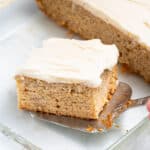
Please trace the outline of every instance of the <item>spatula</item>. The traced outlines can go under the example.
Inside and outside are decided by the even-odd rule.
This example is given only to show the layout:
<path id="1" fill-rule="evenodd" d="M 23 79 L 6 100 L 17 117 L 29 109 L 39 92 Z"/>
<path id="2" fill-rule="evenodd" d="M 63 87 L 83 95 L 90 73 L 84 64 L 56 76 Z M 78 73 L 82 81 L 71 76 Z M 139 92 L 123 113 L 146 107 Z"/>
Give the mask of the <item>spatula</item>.
<path id="1" fill-rule="evenodd" d="M 99 116 L 98 120 L 88 120 L 70 117 L 53 115 L 54 114 L 40 113 L 32 113 L 32 115 L 41 119 L 57 125 L 74 129 L 79 130 L 84 132 L 88 132 L 92 133 L 97 132 L 102 132 L 106 131 L 113 126 L 113 123 L 116 118 L 119 117 L 120 114 L 129 108 L 141 105 L 143 105 L 147 102 L 150 97 L 140 98 L 135 100 L 131 100 L 132 90 L 130 86 L 126 83 L 120 82 L 117 87 L 116 91 L 112 97 L 112 99 L 108 102 L 104 108 L 104 109 L 99 115 Z"/>

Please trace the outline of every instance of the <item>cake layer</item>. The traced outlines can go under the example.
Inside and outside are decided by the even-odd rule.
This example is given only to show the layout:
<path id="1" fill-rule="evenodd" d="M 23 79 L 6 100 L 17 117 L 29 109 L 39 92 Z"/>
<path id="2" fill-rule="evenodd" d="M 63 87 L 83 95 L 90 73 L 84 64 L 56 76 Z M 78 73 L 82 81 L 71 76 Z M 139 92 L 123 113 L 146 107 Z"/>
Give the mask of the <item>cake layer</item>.
<path id="1" fill-rule="evenodd" d="M 81 35 L 84 39 L 100 38 L 104 43 L 109 44 L 116 44 L 120 51 L 120 62 L 128 65 L 132 71 L 138 73 L 144 77 L 149 83 L 150 79 L 150 21 L 150 4 L 149 0 L 54 0 L 56 1 L 50 0 L 37 0 L 39 7 L 49 16 L 53 18 L 62 25 L 67 26 L 71 30 Z"/>
<path id="2" fill-rule="evenodd" d="M 31 56 L 25 65 L 21 67 L 22 68 L 18 70 L 17 74 L 41 80 L 43 80 L 49 83 L 81 83 L 87 85 L 85 86 L 95 87 L 100 86 L 101 82 L 101 78 L 100 77 L 105 70 L 112 70 L 113 67 L 117 64 L 118 56 L 118 52 L 117 48 L 113 45 L 107 46 L 101 43 L 100 40 L 91 40 L 85 41 L 77 40 L 63 39 L 53 38 L 55 39 L 50 39 L 44 42 L 43 47 L 38 49 L 33 50 Z"/>
<path id="3" fill-rule="evenodd" d="M 114 92 L 116 87 L 117 73 L 116 67 L 114 67 L 112 71 L 106 71 L 102 74 L 101 79 L 102 77 L 102 81 L 100 86 L 95 88 L 88 87 L 82 84 L 78 84 L 54 83 L 49 83 L 45 81 L 28 77 L 19 75 L 17 76 L 16 77 L 18 96 L 18 105 L 20 109 L 23 109 L 33 111 L 37 111 L 59 115 L 61 115 L 75 117 L 87 119 L 98 119 L 99 114 L 103 109 L 104 106 L 108 100 Z"/>

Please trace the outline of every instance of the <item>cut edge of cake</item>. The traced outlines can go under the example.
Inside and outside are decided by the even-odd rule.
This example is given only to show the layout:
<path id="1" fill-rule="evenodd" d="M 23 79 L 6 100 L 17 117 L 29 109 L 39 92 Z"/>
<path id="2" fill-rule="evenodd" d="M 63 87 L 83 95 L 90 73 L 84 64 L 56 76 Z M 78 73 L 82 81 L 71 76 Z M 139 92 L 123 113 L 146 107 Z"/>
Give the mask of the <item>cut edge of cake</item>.
<path id="1" fill-rule="evenodd" d="M 113 67 L 112 71 L 107 70 L 102 74 L 101 79 L 102 77 L 102 82 L 100 86 L 96 88 L 88 87 L 83 84 L 76 84 L 54 83 L 48 83 L 48 82 L 21 75 L 18 75 L 15 77 L 17 85 L 18 103 L 18 108 L 36 112 L 38 112 L 49 113 L 57 115 L 61 115 L 73 117 L 76 117 L 84 119 L 98 119 L 100 113 L 105 105 L 111 98 L 116 89 L 117 83 L 117 67 Z"/>

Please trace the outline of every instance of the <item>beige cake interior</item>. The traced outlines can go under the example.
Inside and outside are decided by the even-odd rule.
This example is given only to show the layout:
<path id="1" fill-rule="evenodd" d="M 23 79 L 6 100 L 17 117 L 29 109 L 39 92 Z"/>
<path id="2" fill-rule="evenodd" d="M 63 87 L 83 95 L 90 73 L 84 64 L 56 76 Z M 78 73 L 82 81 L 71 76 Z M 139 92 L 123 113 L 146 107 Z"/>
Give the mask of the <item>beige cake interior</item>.
<path id="1" fill-rule="evenodd" d="M 88 119 L 97 119 L 100 112 L 105 104 L 114 92 L 116 88 L 117 72 L 116 66 L 112 71 L 105 71 L 101 77 L 102 78 L 102 82 L 100 86 L 96 88 L 91 88 L 81 84 L 76 84 L 50 83 L 40 80 L 27 77 L 19 75 L 17 76 L 16 77 L 18 96 L 18 105 L 20 109 L 24 109 L 32 111 L 37 111 L 59 115 L 63 115 L 67 116 L 78 117 Z"/>
<path id="2" fill-rule="evenodd" d="M 146 45 L 139 42 L 137 37 L 131 34 L 123 32 L 119 29 L 112 25 L 107 23 L 101 18 L 94 15 L 89 11 L 80 5 L 76 4 L 74 0 L 36 0 L 41 10 L 46 14 L 55 20 L 61 25 L 65 26 L 70 30 L 82 36 L 83 38 L 88 39 L 99 38 L 106 44 L 116 44 L 120 51 L 120 63 L 127 64 L 125 65 L 129 66 L 132 71 L 139 74 L 145 78 L 149 83 L 150 81 L 150 47 L 146 46 Z"/>

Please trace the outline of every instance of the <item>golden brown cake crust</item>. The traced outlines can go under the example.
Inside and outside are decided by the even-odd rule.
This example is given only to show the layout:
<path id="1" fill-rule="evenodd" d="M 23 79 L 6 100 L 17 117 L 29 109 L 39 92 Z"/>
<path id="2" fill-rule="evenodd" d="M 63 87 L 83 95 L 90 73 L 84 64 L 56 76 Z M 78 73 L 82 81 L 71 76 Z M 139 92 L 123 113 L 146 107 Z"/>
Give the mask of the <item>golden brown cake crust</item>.
<path id="1" fill-rule="evenodd" d="M 24 109 L 32 111 L 39 111 L 48 113 L 52 113 L 58 115 L 62 115 L 82 118 L 89 119 L 97 119 L 100 112 L 107 101 L 114 92 L 116 88 L 117 73 L 117 69 L 116 67 L 111 71 L 105 71 L 105 72 L 102 76 L 102 81 L 103 79 L 101 86 L 96 88 L 91 88 L 81 84 L 74 84 L 52 83 L 48 83 L 44 81 L 27 77 L 18 75 L 16 77 L 18 96 L 18 105 L 20 109 Z"/>
<path id="2" fill-rule="evenodd" d="M 52 18 L 59 24 L 66 27 L 70 30 L 78 34 L 85 39 L 88 39 L 99 38 L 106 44 L 116 44 L 119 49 L 120 53 L 120 60 L 119 58 L 120 63 L 127 64 L 125 65 L 129 66 L 132 71 L 139 74 L 144 77 L 146 81 L 150 82 L 150 48 L 145 46 L 144 44 L 140 44 L 133 35 L 129 34 L 125 34 L 115 27 L 109 24 L 108 24 L 100 18 L 95 16 L 88 11 L 86 10 L 82 7 L 73 3 L 72 0 L 36 0 L 39 7 L 45 14 Z"/>

